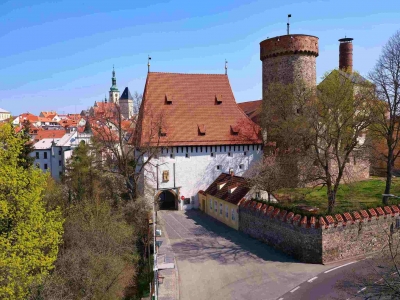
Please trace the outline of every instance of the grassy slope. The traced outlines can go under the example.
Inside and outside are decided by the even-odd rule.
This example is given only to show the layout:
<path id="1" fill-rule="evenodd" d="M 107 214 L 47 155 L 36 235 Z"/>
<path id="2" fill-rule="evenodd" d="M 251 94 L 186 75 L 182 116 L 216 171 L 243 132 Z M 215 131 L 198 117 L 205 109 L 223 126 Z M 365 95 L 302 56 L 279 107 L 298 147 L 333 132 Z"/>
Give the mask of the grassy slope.
<path id="1" fill-rule="evenodd" d="M 335 213 L 342 213 L 347 211 L 351 211 L 365 209 L 373 207 L 382 206 L 382 193 L 384 192 L 385 182 L 384 178 L 371 177 L 371 179 L 354 183 L 341 185 L 337 194 L 336 206 Z M 309 188 L 289 189 L 281 190 L 276 193 L 277 198 L 280 199 L 280 195 L 289 195 L 292 200 L 280 202 L 282 205 L 290 208 L 296 205 L 302 204 L 320 207 L 320 214 L 325 214 L 327 207 L 327 201 L 326 188 L 317 187 L 315 188 Z M 391 193 L 395 195 L 400 195 L 400 178 L 393 178 L 393 181 Z M 390 199 L 390 204 L 398 204 L 400 203 L 399 199 Z"/>

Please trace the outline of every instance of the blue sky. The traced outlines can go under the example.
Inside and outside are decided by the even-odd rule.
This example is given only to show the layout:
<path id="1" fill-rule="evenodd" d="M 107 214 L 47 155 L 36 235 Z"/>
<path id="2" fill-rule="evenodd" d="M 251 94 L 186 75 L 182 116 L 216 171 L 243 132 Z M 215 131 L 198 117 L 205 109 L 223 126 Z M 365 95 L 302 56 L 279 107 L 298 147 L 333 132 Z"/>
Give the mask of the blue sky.
<path id="1" fill-rule="evenodd" d="M 147 54 L 152 56 L 151 71 L 193 73 L 224 73 L 224 58 L 229 62 L 228 76 L 237 102 L 259 99 L 261 95 L 261 62 L 259 58 L 259 42 L 266 38 L 286 34 L 287 13 L 291 13 L 291 32 L 318 36 L 320 53 L 317 59 L 317 77 L 338 66 L 338 39 L 345 36 L 354 38 L 354 69 L 365 75 L 371 70 L 380 54 L 382 47 L 393 33 L 400 28 L 400 0 L 294 1 L 228 1 L 224 0 L 212 1 L 151 1 L 108 1 L 96 0 L 69 1 L 0 0 L 0 107 L 10 111 L 15 115 L 27 111 L 37 114 L 42 110 L 55 110 L 67 113 L 79 112 L 105 97 L 111 85 L 111 71 L 114 63 L 117 76 L 117 84 L 121 92 L 126 85 L 133 91 L 143 92 L 147 69 Z"/>

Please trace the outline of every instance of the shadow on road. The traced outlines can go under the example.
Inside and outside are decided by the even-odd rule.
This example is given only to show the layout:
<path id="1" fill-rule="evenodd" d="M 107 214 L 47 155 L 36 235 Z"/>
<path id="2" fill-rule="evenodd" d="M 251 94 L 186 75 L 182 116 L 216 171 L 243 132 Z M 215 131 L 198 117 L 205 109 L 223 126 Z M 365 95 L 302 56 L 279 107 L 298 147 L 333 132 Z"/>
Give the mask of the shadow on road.
<path id="1" fill-rule="evenodd" d="M 187 260 L 191 262 L 203 262 L 209 260 L 213 260 L 223 264 L 237 264 L 241 265 L 251 263 L 273 262 L 292 263 L 300 263 L 300 262 L 245 234 L 235 230 L 199 211 L 189 210 L 179 217 L 186 218 L 185 223 L 192 224 L 196 226 L 187 226 L 188 237 L 172 244 L 173 251 L 180 260 Z"/>

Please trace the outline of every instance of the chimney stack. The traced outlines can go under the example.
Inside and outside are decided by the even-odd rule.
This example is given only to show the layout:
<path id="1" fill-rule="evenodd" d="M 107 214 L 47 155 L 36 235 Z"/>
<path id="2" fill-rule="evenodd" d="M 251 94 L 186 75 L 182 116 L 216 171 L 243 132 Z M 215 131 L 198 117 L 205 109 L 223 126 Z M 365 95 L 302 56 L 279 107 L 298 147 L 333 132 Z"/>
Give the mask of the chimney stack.
<path id="1" fill-rule="evenodd" d="M 343 71 L 353 72 L 353 46 L 352 44 L 353 38 L 341 38 L 343 39 L 339 39 L 340 44 L 339 47 L 339 69 Z"/>

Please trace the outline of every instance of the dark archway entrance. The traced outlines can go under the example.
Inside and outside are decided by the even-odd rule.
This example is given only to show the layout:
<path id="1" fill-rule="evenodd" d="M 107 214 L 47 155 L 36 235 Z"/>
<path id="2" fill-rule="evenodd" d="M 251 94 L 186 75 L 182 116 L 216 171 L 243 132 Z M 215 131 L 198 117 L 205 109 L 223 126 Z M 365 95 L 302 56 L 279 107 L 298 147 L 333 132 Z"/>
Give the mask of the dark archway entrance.
<path id="1" fill-rule="evenodd" d="M 166 191 L 162 191 L 159 195 L 159 206 L 160 210 L 177 210 L 177 203 L 176 194 L 168 190 L 164 190 Z"/>

